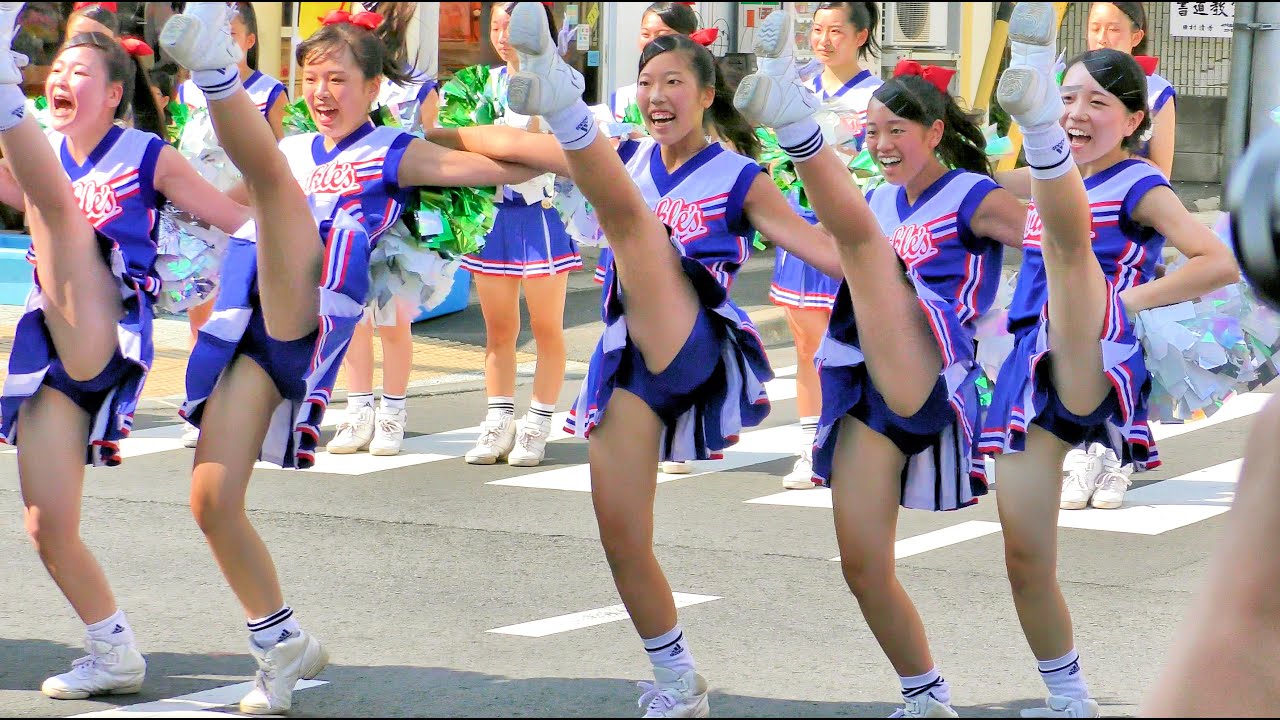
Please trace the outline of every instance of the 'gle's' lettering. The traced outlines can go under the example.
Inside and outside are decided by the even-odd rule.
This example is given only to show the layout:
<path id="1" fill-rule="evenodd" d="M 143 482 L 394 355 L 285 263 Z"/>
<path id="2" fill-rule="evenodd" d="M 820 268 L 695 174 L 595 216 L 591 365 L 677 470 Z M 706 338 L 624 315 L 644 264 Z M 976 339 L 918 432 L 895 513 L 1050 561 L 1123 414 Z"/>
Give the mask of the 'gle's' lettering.
<path id="1" fill-rule="evenodd" d="M 702 210 L 698 203 L 677 198 L 662 198 L 658 203 L 655 209 L 655 214 L 664 224 L 672 229 L 672 240 L 684 244 L 708 234 Z"/>
<path id="2" fill-rule="evenodd" d="M 356 179 L 355 169 L 351 163 L 330 163 L 318 167 L 313 170 L 303 189 L 308 194 L 323 194 L 330 193 L 340 195 L 345 195 L 359 192 L 361 188 Z"/>
<path id="3" fill-rule="evenodd" d="M 114 190 L 109 183 L 101 183 L 90 179 L 74 182 L 73 187 L 74 194 L 81 211 L 93 226 L 98 227 L 121 213 L 122 209 L 118 203 Z"/>
<path id="4" fill-rule="evenodd" d="M 898 255 L 908 268 L 913 268 L 938 254 L 939 250 L 935 245 L 930 231 L 924 226 L 916 224 L 900 225 L 894 232 L 890 240 L 893 247 Z"/>

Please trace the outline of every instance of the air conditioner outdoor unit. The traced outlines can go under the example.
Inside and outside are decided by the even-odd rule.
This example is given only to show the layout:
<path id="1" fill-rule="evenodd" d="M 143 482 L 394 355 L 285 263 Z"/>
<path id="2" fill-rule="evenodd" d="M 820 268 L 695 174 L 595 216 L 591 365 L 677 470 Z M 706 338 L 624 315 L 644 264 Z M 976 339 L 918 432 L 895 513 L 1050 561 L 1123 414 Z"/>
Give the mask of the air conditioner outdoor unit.
<path id="1" fill-rule="evenodd" d="M 886 2 L 882 5 L 884 14 L 882 45 L 887 48 L 942 48 L 948 45 L 949 2 Z"/>

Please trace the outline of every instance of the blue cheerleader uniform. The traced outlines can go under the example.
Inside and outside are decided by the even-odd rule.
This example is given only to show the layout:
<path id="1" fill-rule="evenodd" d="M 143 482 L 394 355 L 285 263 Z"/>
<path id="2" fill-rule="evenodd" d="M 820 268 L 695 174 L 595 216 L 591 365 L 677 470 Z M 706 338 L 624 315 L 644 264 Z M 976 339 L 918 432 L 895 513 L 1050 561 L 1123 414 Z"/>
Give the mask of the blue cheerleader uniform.
<path id="1" fill-rule="evenodd" d="M 828 276 L 777 246 L 775 264 L 770 291 L 770 299 L 774 304 L 799 309 L 820 309 L 829 311 L 834 307 L 841 280 Z M 856 148 L 861 150 L 865 136 L 865 124 L 867 108 L 875 90 L 883 84 L 882 79 L 864 70 L 833 92 L 828 93 L 822 85 L 821 72 L 805 84 L 828 108 L 846 115 L 852 113 L 851 121 L 857 123 Z M 813 210 L 801 206 L 797 198 L 791 196 L 789 200 L 794 210 L 811 225 L 819 222 Z"/>
<path id="2" fill-rule="evenodd" d="M 672 245 L 680 252 L 682 268 L 696 291 L 703 308 L 685 344 L 669 367 L 655 375 L 648 370 L 642 356 L 629 337 L 624 307 L 625 292 L 612 265 L 608 268 L 602 309 L 605 331 L 591 358 L 586 378 L 565 426 L 567 431 L 586 438 L 603 417 L 614 389 L 625 389 L 643 399 L 664 422 L 660 459 L 678 461 L 719 458 L 723 449 L 735 443 L 742 428 L 758 425 L 770 410 L 763 383 L 773 378 L 762 343 L 748 316 L 729 299 L 728 290 L 734 276 L 749 256 L 751 228 L 742 208 L 748 189 L 763 169 L 750 159 L 711 143 L 673 173 L 667 173 L 657 142 L 647 139 L 622 142 L 618 152 L 650 207 L 669 229 Z"/>
<path id="3" fill-rule="evenodd" d="M 398 219 L 410 192 L 398 180 L 400 164 L 413 136 L 396 129 L 367 123 L 327 151 L 321 134 L 289 136 L 279 144 L 296 178 L 310 201 L 325 255 L 320 288 L 319 328 L 307 337 L 283 343 L 266 335 L 257 289 L 257 270 L 252 221 L 236 235 L 223 266 L 221 287 L 211 319 L 201 329 L 186 372 L 187 399 L 180 413 L 198 427 L 205 406 L 220 376 L 240 354 L 252 358 L 269 374 L 283 400 L 274 412 L 259 458 L 286 468 L 308 468 L 313 465 L 320 423 L 353 331 L 363 315 L 369 287 L 369 257 L 378 238 Z"/>
<path id="4" fill-rule="evenodd" d="M 553 175 L 547 174 L 517 187 L 507 186 L 502 188 L 494 223 L 479 253 L 462 257 L 462 267 L 475 274 L 492 276 L 527 277 L 549 276 L 582 269 L 583 265 L 577 245 L 570 237 L 552 203 L 554 195 Z M 503 66 L 491 74 L 494 97 L 503 99 L 505 124 L 517 127 L 527 127 L 531 119 L 505 109 L 506 87 L 509 81 L 507 67 Z"/>
<path id="5" fill-rule="evenodd" d="M 1176 107 L 1176 90 L 1170 82 L 1158 74 L 1152 73 L 1146 77 L 1148 100 L 1148 106 L 1150 110 L 1150 117 L 1153 124 L 1159 113 L 1169 103 L 1173 103 Z M 1148 138 L 1143 140 L 1137 154 L 1142 157 L 1150 158 L 1150 140 Z"/>
<path id="6" fill-rule="evenodd" d="M 1028 216 L 1022 268 L 1009 311 L 1009 331 L 1014 337 L 1014 347 L 999 371 L 978 449 L 983 455 L 1023 451 L 1030 425 L 1039 425 L 1070 445 L 1100 442 L 1141 472 L 1161 464 L 1148 423 L 1151 383 L 1140 342 L 1119 296 L 1125 290 L 1154 279 L 1165 238 L 1152 229 L 1137 224 L 1131 216 L 1135 207 L 1152 188 L 1169 186 L 1158 169 L 1141 160 L 1128 159 L 1084 180 L 1092 216 L 1092 246 L 1106 280 L 1109 295 L 1100 342 L 1104 370 L 1113 390 L 1100 406 L 1084 417 L 1068 412 L 1053 386 L 1048 364 L 1041 362 L 1051 358 L 1048 333 L 1047 285 L 1041 248 L 1042 222 L 1033 205 Z M 984 475 L 982 462 L 974 462 L 975 479 Z"/>
<path id="7" fill-rule="evenodd" d="M 67 375 L 45 324 L 44 297 L 37 274 L 17 326 L 0 403 L 0 442 L 18 444 L 18 418 L 21 404 L 45 385 L 65 394 L 92 418 L 86 444 L 86 462 L 96 465 L 120 465 L 119 441 L 128 435 L 154 354 L 152 329 L 153 305 L 162 285 L 155 269 L 157 253 L 156 230 L 163 199 L 153 184 L 156 164 L 165 142 L 151 133 L 113 126 L 81 165 L 73 159 L 63 135 L 50 130 L 46 133 L 72 185 L 81 210 L 95 229 L 101 255 L 115 277 L 125 313 L 117 325 L 119 348 L 99 375 L 88 381 L 75 381 Z M 39 263 L 32 246 L 26 255 L 33 266 Z"/>
<path id="8" fill-rule="evenodd" d="M 822 413 L 813 451 L 814 481 L 829 486 L 840 421 L 849 415 L 893 441 L 908 459 L 902 475 L 901 506 L 941 512 L 971 505 L 988 490 L 985 482 L 971 478 L 974 434 L 980 423 L 976 383 L 981 371 L 975 360 L 974 332 L 977 319 L 991 307 L 999 285 L 1004 246 L 993 240 L 976 235 L 971 226 L 973 216 L 987 195 L 998 187 L 988 176 L 954 169 L 937 180 L 912 205 L 901 186 L 883 185 L 868 193 L 868 203 L 913 284 L 942 356 L 942 369 L 932 393 L 920 411 L 908 418 L 893 414 L 872 381 L 859 345 L 856 322 L 847 285 L 842 281 L 828 330 L 816 355 L 822 390 Z"/>
<path id="9" fill-rule="evenodd" d="M 256 70 L 241 82 L 259 112 L 267 116 L 278 98 L 283 97 L 287 98 L 287 92 L 281 81 Z M 178 87 L 178 100 L 192 108 L 207 109 L 207 101 L 204 94 L 192 80 L 188 79 Z"/>

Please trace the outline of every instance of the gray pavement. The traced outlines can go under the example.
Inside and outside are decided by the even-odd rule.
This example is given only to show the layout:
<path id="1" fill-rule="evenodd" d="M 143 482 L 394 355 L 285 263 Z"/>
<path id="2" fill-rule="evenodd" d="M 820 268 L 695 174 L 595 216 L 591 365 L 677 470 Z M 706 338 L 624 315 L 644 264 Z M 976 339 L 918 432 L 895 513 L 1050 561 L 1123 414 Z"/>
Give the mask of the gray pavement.
<path id="1" fill-rule="evenodd" d="M 483 393 L 465 392 L 413 398 L 406 455 L 388 460 L 360 456 L 346 465 L 322 454 L 318 468 L 302 472 L 262 469 L 255 473 L 248 500 L 252 519 L 272 550 L 287 598 L 304 626 L 326 641 L 333 659 L 318 685 L 295 693 L 296 716 L 637 716 L 635 681 L 648 677 L 648 663 L 626 619 L 531 638 L 488 631 L 618 604 L 600 546 L 588 493 L 564 489 L 585 476 L 586 444 L 570 438 L 554 441 L 542 468 L 468 467 L 460 457 L 475 437 L 455 431 L 480 420 Z M 674 592 L 719 598 L 684 608 L 680 615 L 701 671 L 711 683 L 713 713 L 723 716 L 887 716 L 899 700 L 896 680 L 841 579 L 829 508 L 774 504 L 822 505 L 822 490 L 783 492 L 778 479 L 791 465 L 769 433 L 785 432 L 796 420 L 794 400 L 781 399 L 759 434 L 743 435 L 741 466 L 661 483 L 657 494 L 656 544 Z M 0 642 L 0 706 L 16 717 L 51 717 L 123 709 L 119 716 L 196 707 L 190 704 L 139 705 L 201 692 L 228 703 L 226 686 L 252 679 L 241 614 L 189 515 L 186 495 L 192 451 L 177 448 L 173 416 L 157 408 L 141 416 L 123 467 L 88 471 L 83 528 L 149 656 L 149 678 L 141 695 L 57 703 L 38 694 L 39 683 L 79 656 L 80 625 L 24 539 L 14 455 L 0 453 L 0 495 L 12 511 L 0 515 Z M 1231 489 L 1230 475 L 1211 469 L 1194 483 L 1177 478 L 1242 456 L 1248 414 L 1161 441 L 1165 467 L 1138 477 L 1125 509 L 1062 514 L 1077 526 L 1061 530 L 1062 577 L 1089 680 L 1107 715 L 1132 715 L 1204 574 L 1206 558 L 1221 528 Z M 903 512 L 897 533 L 900 541 L 936 531 L 975 532 L 964 542 L 917 540 L 932 548 L 899 560 L 898 576 L 919 605 L 940 668 L 953 685 L 957 709 L 965 716 L 1002 717 L 1039 702 L 1044 691 L 1016 621 L 1004 571 L 993 497 L 973 508 L 946 514 Z M 795 363 L 788 349 L 772 352 L 775 368 Z M 577 382 L 568 381 L 559 407 L 566 407 Z M 784 377 L 776 397 L 789 397 Z"/>

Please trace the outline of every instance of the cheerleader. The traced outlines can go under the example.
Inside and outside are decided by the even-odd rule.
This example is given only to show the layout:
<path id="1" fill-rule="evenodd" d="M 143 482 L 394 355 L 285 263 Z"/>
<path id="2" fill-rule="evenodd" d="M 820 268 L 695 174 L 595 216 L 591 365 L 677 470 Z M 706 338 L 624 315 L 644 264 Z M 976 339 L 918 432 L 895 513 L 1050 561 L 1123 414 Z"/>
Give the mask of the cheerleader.
<path id="1" fill-rule="evenodd" d="M 397 455 L 401 450 L 407 418 L 406 399 L 413 354 L 412 325 L 417 308 L 395 297 L 382 309 L 371 295 L 369 309 L 355 330 L 346 357 L 348 388 L 346 414 L 325 450 L 332 454 L 351 454 L 367 448 L 370 454 L 378 456 Z M 419 135 L 425 127 L 434 126 L 439 100 L 435 79 L 419 73 L 409 64 L 407 51 L 408 31 L 418 6 L 413 3 L 362 3 L 366 9 L 374 13 L 386 12 L 382 22 L 374 31 L 395 64 L 403 69 L 408 79 L 402 85 L 384 77 L 374 106 L 377 112 L 389 112 L 402 129 Z M 383 376 L 382 395 L 376 410 L 373 390 L 375 325 L 383 350 Z M 407 237 L 409 228 L 399 222 L 387 237 Z"/>
<path id="2" fill-rule="evenodd" d="M 1001 104 L 1022 128 L 1034 199 L 1027 221 L 1022 269 L 1008 316 L 1015 347 L 999 371 L 979 450 L 997 455 L 998 499 L 1007 566 L 1015 607 L 1049 693 L 1046 708 L 1030 712 L 1039 717 L 1097 717 L 1099 704 L 1091 698 L 1074 644 L 1071 619 L 1055 575 L 1059 470 L 1069 447 L 1098 441 L 1141 471 L 1160 463 L 1146 419 L 1150 381 L 1132 320 L 1140 310 L 1189 300 L 1236 280 L 1239 272 L 1227 247 L 1187 212 L 1157 168 L 1133 156 L 1150 122 L 1144 71 L 1130 55 L 1113 49 L 1091 50 L 1068 63 L 1061 92 L 1052 78 L 1057 20 L 1052 3 L 1019 3 L 1009 23 L 1013 56 L 996 92 Z M 1155 280 L 1155 267 L 1166 240 L 1190 259 L 1183 267 Z"/>
<path id="3" fill-rule="evenodd" d="M 139 692 L 147 668 L 128 620 L 117 603 L 103 571 L 79 534 L 84 464 L 119 465 L 119 442 L 128 434 L 148 370 L 153 362 L 152 317 L 160 279 L 155 267 L 158 208 L 167 200 L 212 224 L 232 230 L 247 219 L 248 211 L 203 181 L 186 161 L 156 134 L 164 134 L 142 68 L 112 37 L 90 32 L 71 37 L 53 60 L 45 88 L 51 126 L 45 137 L 34 120 L 23 118 L 22 76 L 9 49 L 21 3 L 0 3 L 0 116 L 0 148 L 4 156 L 0 198 L 19 208 L 26 206 L 32 241 L 28 257 L 35 266 L 35 284 L 17 327 L 0 405 L 0 440 L 16 445 L 27 531 L 46 569 L 86 626 L 86 657 L 74 662 L 71 671 L 45 680 L 41 692 L 56 699 L 83 699 L 91 695 Z M 136 102 L 135 129 L 116 126 Z"/>
<path id="4" fill-rule="evenodd" d="M 238 707 L 248 714 L 273 714 L 289 710 L 296 680 L 316 676 L 327 663 L 327 654 L 316 637 L 303 631 L 283 597 L 273 561 L 245 513 L 245 497 L 255 458 L 299 469 L 313 465 L 320 423 L 342 356 L 367 299 L 368 260 L 374 241 L 398 218 L 411 186 L 490 185 L 527 180 L 533 172 L 464 153 L 445 150 L 393 128 L 372 126 L 367 115 L 383 77 L 404 81 L 401 69 L 389 60 L 379 39 L 371 31 L 382 19 L 371 13 L 330 13 L 321 29 L 298 46 L 295 57 L 302 74 L 303 95 L 320 132 L 287 138 L 280 145 L 237 76 L 241 53 L 229 36 L 230 12 L 224 2 L 188 3 L 185 12 L 170 19 L 159 38 L 170 56 L 187 68 L 205 96 L 223 148 L 244 177 L 249 198 L 260 222 L 237 233 L 256 233 L 256 241 L 237 238 L 228 251 L 213 317 L 202 329 L 188 366 L 185 417 L 202 429 L 192 475 L 192 512 L 249 620 L 249 650 L 258 665 L 257 681 Z"/>
<path id="5" fill-rule="evenodd" d="M 284 138 L 283 121 L 288 98 L 286 90 L 281 82 L 258 70 L 258 57 L 256 13 L 251 2 L 236 2 L 232 4 L 232 37 L 244 56 L 239 65 L 240 80 L 257 108 L 267 119 L 277 139 Z M 213 310 L 215 300 L 211 300 L 188 308 L 187 313 L 193 348 L 198 336 L 198 331 L 209 318 Z M 179 85 L 177 93 L 178 101 L 193 109 L 207 110 L 206 99 L 189 77 Z M 185 447 L 195 448 L 198 437 L 198 430 L 188 422 L 181 437 Z"/>
<path id="6" fill-rule="evenodd" d="M 638 47 L 642 51 L 647 44 L 656 38 L 672 34 L 693 35 L 698 29 L 698 19 L 692 8 L 682 2 L 656 2 L 650 4 L 643 15 L 638 40 Z M 636 104 L 637 92 L 637 85 L 632 83 L 619 88 L 610 95 L 609 105 L 616 121 L 623 121 L 629 108 Z M 598 277 L 603 283 L 603 274 L 608 268 L 602 265 Z"/>
<path id="7" fill-rule="evenodd" d="M 900 677 L 904 706 L 897 717 L 954 717 L 949 688 L 932 659 L 921 619 L 894 572 L 894 539 L 899 506 L 929 510 L 951 510 L 974 503 L 987 487 L 969 477 L 974 428 L 979 420 L 973 342 L 976 321 L 991 305 L 998 289 L 1004 245 L 1019 246 L 1026 213 L 1018 201 L 991 180 L 982 131 L 967 118 L 946 90 L 953 71 L 901 61 L 892 80 L 876 89 L 867 109 L 866 144 L 887 180 L 861 200 L 839 156 L 824 147 L 823 135 L 812 115 L 820 100 L 801 85 L 794 62 L 791 16 L 781 12 L 771 15 L 758 31 L 755 51 L 761 71 L 742 82 L 735 101 L 748 115 L 776 129 L 779 143 L 793 160 L 818 217 L 840 243 L 844 281 L 839 285 L 830 325 L 817 356 L 822 392 L 822 415 L 814 449 L 814 477 L 830 485 L 843 574 L 875 636 Z"/>
<path id="8" fill-rule="evenodd" d="M 822 396 L 814 357 L 829 323 L 840 280 L 824 274 L 778 247 L 770 291 L 770 300 L 784 309 L 788 326 L 793 337 L 797 356 L 797 406 L 804 435 L 793 470 L 781 480 L 785 489 L 814 488 L 811 451 L 820 418 Z M 818 99 L 854 126 L 854 152 L 862 148 L 867 108 L 872 92 L 882 84 L 882 80 L 860 64 L 869 54 L 880 55 L 874 34 L 879 25 L 878 2 L 823 2 L 815 10 L 809 43 L 823 70 L 806 84 Z M 818 223 L 813 211 L 800 206 L 797 198 L 792 198 L 794 208 L 811 223 Z"/>
<path id="9" fill-rule="evenodd" d="M 696 669 L 665 577 L 654 556 L 652 538 L 656 474 L 651 460 L 709 459 L 734 442 L 741 429 L 759 424 L 770 409 L 763 385 L 772 375 L 759 338 L 745 313 L 728 299 L 729 286 L 748 256 L 753 227 L 828 272 L 838 272 L 838 260 L 830 237 L 797 217 L 755 160 L 708 141 L 703 123 L 714 124 L 717 135 L 750 153 L 759 148 L 751 126 L 735 111 L 710 51 L 684 35 L 669 35 L 650 42 L 641 54 L 637 98 L 650 138 L 622 143 L 615 153 L 581 98 L 583 78 L 556 55 L 543 12 L 523 3 L 513 13 L 510 33 L 523 69 L 512 81 L 508 98 L 514 110 L 543 116 L 556 140 L 513 137 L 501 128 L 468 128 L 440 133 L 465 147 L 572 176 L 593 207 L 615 254 L 604 291 L 604 331 L 567 424 L 578 436 L 589 437 L 593 500 L 603 546 L 617 587 L 653 665 L 655 681 L 639 700 L 648 717 L 694 717 L 708 714 L 707 685 Z"/>
<path id="10" fill-rule="evenodd" d="M 552 176 L 546 175 L 520 188 L 503 187 L 495 223 L 479 253 L 464 257 L 462 267 L 474 275 L 486 329 L 485 376 L 487 411 L 476 446 L 465 454 L 466 463 L 489 465 L 505 459 L 511 466 L 532 467 L 542 462 L 551 430 L 551 419 L 563 384 L 566 359 L 562 324 L 569 272 L 583 268 L 579 251 L 552 205 Z M 527 414 L 518 424 L 515 419 L 516 345 L 520 329 L 519 299 L 522 286 L 537 349 L 532 398 Z M 519 2 L 493 7 L 489 37 L 494 50 L 507 64 L 492 73 L 493 95 L 505 103 L 507 85 L 512 73 L 520 70 L 519 60 L 510 42 L 509 27 L 511 14 Z M 537 121 L 506 108 L 504 121 L 507 126 L 536 129 Z M 540 6 L 547 15 L 548 31 L 553 42 L 556 36 L 549 6 Z"/>

